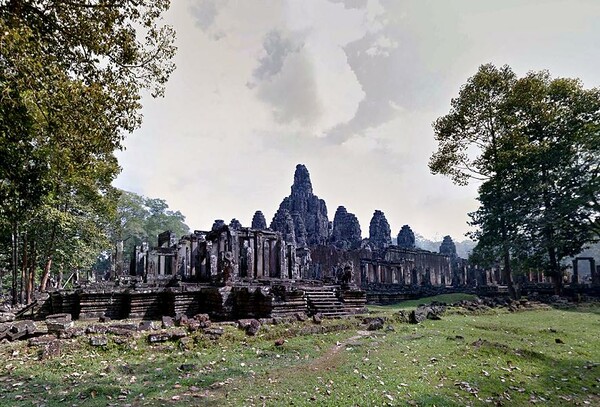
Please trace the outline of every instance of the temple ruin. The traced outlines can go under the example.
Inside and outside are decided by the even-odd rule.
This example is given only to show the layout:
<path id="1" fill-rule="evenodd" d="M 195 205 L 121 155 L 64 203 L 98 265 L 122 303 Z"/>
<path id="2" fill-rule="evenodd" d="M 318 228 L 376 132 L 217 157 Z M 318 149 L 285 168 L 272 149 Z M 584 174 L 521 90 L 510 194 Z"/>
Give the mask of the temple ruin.
<path id="1" fill-rule="evenodd" d="M 235 218 L 229 224 L 217 219 L 210 230 L 197 230 L 187 236 L 177 236 L 169 231 L 159 234 L 155 246 L 148 242 L 134 248 L 129 267 L 116 266 L 110 280 L 91 283 L 71 291 L 57 291 L 51 294 L 49 308 L 53 313 L 68 312 L 76 318 L 90 318 L 99 316 L 153 318 L 165 315 L 208 313 L 214 319 L 255 318 L 275 318 L 299 313 L 339 316 L 362 311 L 367 301 L 385 302 L 414 297 L 428 290 L 444 290 L 497 284 L 499 275 L 470 266 L 456 255 L 456 248 L 450 237 L 446 235 L 438 253 L 416 248 L 414 234 L 408 225 L 401 227 L 395 244 L 391 237 L 391 228 L 382 210 L 375 210 L 369 228 L 369 238 L 362 239 L 359 220 L 342 205 L 337 208 L 333 221 L 329 221 L 326 202 L 314 194 L 308 169 L 300 163 L 296 168 L 290 195 L 283 199 L 268 228 L 264 214 L 260 210 L 255 213 L 250 227 L 245 227 Z M 123 259 L 123 252 L 114 254 L 116 259 Z"/>

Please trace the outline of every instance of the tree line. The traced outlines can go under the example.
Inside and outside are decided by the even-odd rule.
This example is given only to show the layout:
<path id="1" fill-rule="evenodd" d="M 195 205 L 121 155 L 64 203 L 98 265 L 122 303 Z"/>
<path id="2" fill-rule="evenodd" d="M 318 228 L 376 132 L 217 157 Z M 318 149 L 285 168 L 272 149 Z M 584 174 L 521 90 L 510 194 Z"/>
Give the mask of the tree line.
<path id="1" fill-rule="evenodd" d="M 120 170 L 114 152 L 123 148 L 124 135 L 141 126 L 141 92 L 149 92 L 154 96 L 162 96 L 166 82 L 174 67 L 172 60 L 175 50 L 173 29 L 160 21 L 169 6 L 169 0 L 9 0 L 0 3 L 0 233 L 3 265 L 9 264 L 12 301 L 17 303 L 19 291 L 25 291 L 25 302 L 30 300 L 37 271 L 41 271 L 40 290 L 45 290 L 50 274 L 57 266 L 83 267 L 107 244 L 109 223 L 116 214 L 119 192 L 110 185 Z"/>
<path id="2" fill-rule="evenodd" d="M 477 73 L 463 85 L 457 98 L 452 99 L 450 112 L 433 123 L 438 148 L 429 161 L 431 173 L 448 175 L 455 183 L 462 185 L 474 180 L 479 183 L 478 192 L 479 209 L 469 215 L 476 230 L 469 236 L 478 242 L 471 257 L 471 262 L 489 267 L 495 265 L 501 268 L 511 295 L 516 298 L 518 293 L 513 281 L 513 275 L 539 269 L 552 279 L 557 293 L 563 288 L 565 267 L 561 261 L 577 254 L 588 244 L 600 239 L 600 89 L 586 89 L 578 79 L 554 78 L 546 71 L 530 72 L 519 79 L 509 66 L 498 67 L 488 64 L 480 67 Z"/>

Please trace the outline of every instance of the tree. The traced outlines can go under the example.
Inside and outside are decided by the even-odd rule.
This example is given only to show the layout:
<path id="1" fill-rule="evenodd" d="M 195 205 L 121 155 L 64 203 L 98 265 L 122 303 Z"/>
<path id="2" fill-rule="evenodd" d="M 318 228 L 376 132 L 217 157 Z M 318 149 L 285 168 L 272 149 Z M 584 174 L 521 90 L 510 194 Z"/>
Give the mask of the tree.
<path id="1" fill-rule="evenodd" d="M 433 123 L 438 150 L 430 159 L 429 167 L 433 174 L 443 174 L 449 176 L 458 185 L 465 185 L 472 179 L 481 181 L 498 180 L 490 184 L 496 197 L 502 195 L 501 187 L 509 173 L 503 162 L 515 121 L 507 102 L 517 77 L 507 65 L 499 69 L 489 63 L 480 67 L 476 75 L 470 78 L 460 91 L 458 98 L 452 99 L 450 113 L 440 118 Z M 511 245 L 511 223 L 508 215 L 507 200 L 491 200 L 489 210 L 492 216 L 498 220 L 494 228 L 493 243 L 501 248 L 503 263 L 503 278 L 507 284 L 511 296 L 516 297 L 516 292 L 513 286 L 510 255 Z"/>
<path id="2" fill-rule="evenodd" d="M 119 242 L 123 242 L 124 255 L 123 264 L 129 264 L 129 255 L 133 252 L 133 248 L 147 242 L 151 246 L 155 245 L 159 234 L 168 230 L 180 237 L 189 233 L 189 228 L 185 223 L 185 216 L 179 211 L 170 211 L 165 200 L 158 198 L 148 198 L 129 191 L 119 191 L 120 194 L 116 212 L 109 227 L 110 242 L 114 245 Z M 108 254 L 113 249 L 107 249 L 97 258 L 96 270 L 103 274 L 108 270 L 109 264 L 107 264 Z"/>
<path id="3" fill-rule="evenodd" d="M 83 206 L 92 219 L 97 220 L 109 212 L 114 204 L 111 182 L 120 170 L 113 152 L 122 148 L 123 135 L 141 125 L 140 102 L 142 91 L 149 90 L 154 97 L 162 95 L 167 80 L 174 67 L 171 61 L 175 51 L 173 29 L 160 25 L 161 14 L 169 7 L 169 0 L 52 0 L 10 0 L 0 4 L 0 155 L 3 164 L 0 168 L 0 197 L 9 204 L 0 206 L 0 225 L 11 229 L 12 247 L 13 301 L 16 301 L 17 262 L 26 258 L 18 254 L 20 232 L 34 224 L 43 225 L 34 219 L 46 216 L 48 222 L 28 237 L 46 233 L 50 244 L 44 252 L 44 281 L 50 271 L 61 233 L 63 216 L 76 216 Z M 67 235 L 82 236 L 65 231 Z"/>
<path id="4" fill-rule="evenodd" d="M 502 258 L 505 279 L 510 283 L 513 266 L 528 267 L 535 263 L 553 278 L 557 292 L 562 288 L 561 260 L 580 251 L 586 242 L 597 236 L 600 209 L 598 205 L 600 146 L 598 137 L 600 126 L 600 92 L 596 89 L 586 90 L 577 79 L 552 79 L 547 72 L 533 72 L 518 79 L 507 66 L 500 70 L 490 65 L 483 65 L 479 71 L 462 89 L 458 99 L 453 100 L 450 114 L 439 119 L 434 125 L 440 148 L 430 161 L 431 172 L 449 175 L 458 183 L 464 183 L 470 175 L 482 180 L 478 190 L 480 208 L 471 215 L 473 225 L 479 227 L 473 236 L 478 239 L 477 256 L 488 255 Z"/>

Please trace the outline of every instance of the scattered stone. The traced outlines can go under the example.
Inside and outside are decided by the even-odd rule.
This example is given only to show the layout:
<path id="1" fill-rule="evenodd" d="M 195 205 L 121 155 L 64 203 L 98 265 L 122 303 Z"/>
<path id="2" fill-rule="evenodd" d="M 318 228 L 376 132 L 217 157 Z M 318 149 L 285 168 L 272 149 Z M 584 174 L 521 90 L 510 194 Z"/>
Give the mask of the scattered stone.
<path id="1" fill-rule="evenodd" d="M 71 338 L 83 336 L 85 333 L 85 329 L 81 327 L 72 327 L 60 332 L 58 332 L 58 338 L 61 339 L 71 339 Z"/>
<path id="2" fill-rule="evenodd" d="M 168 342 L 171 338 L 171 337 L 170 333 L 166 332 L 162 332 L 158 333 L 153 333 L 148 335 L 148 342 L 153 343 Z"/>
<path id="3" fill-rule="evenodd" d="M 107 332 L 108 333 L 118 336 L 129 337 L 133 336 L 134 331 L 116 326 L 112 326 L 108 327 Z M 136 329 L 137 331 L 137 326 Z"/>
<path id="4" fill-rule="evenodd" d="M 175 316 L 175 325 L 178 326 L 186 326 L 188 322 L 188 318 L 187 315 L 180 313 Z"/>
<path id="5" fill-rule="evenodd" d="M 170 328 L 174 327 L 174 322 L 172 317 L 168 316 L 162 316 L 161 320 L 162 322 L 162 328 Z"/>
<path id="6" fill-rule="evenodd" d="M 71 321 L 65 321 L 67 322 L 59 321 L 46 321 L 47 328 L 48 332 L 52 332 L 59 333 L 73 327 L 75 322 Z"/>
<path id="7" fill-rule="evenodd" d="M 99 317 L 99 322 L 104 323 L 112 321 L 110 320 L 112 319 L 108 316 L 104 315 Z"/>
<path id="8" fill-rule="evenodd" d="M 285 341 L 283 338 L 278 338 L 280 339 L 277 339 L 274 343 L 275 346 L 279 347 L 284 345 Z"/>
<path id="9" fill-rule="evenodd" d="M 108 343 L 108 339 L 106 336 L 102 335 L 94 335 L 96 336 L 91 336 L 89 340 L 89 344 L 92 346 L 106 346 Z"/>
<path id="10" fill-rule="evenodd" d="M 108 329 L 106 326 L 102 325 L 88 325 L 85 330 L 86 334 L 104 334 L 106 333 Z"/>
<path id="11" fill-rule="evenodd" d="M 28 341 L 28 346 L 30 347 L 43 346 L 57 339 L 55 335 L 47 334 L 49 335 L 44 335 L 36 337 L 30 338 Z"/>
<path id="12" fill-rule="evenodd" d="M 322 322 L 322 314 L 320 313 L 315 313 L 317 314 L 313 315 L 313 322 L 316 324 L 321 324 Z"/>
<path id="13" fill-rule="evenodd" d="M 13 341 L 27 337 L 35 334 L 36 328 L 34 322 L 30 320 L 24 320 L 20 321 L 9 322 L 9 329 L 5 330 L 3 336 L 10 341 Z"/>
<path id="14" fill-rule="evenodd" d="M 257 334 L 261 327 L 261 325 L 259 321 L 255 319 L 252 319 L 249 324 L 245 329 L 246 334 L 250 336 L 254 336 Z"/>
<path id="15" fill-rule="evenodd" d="M 138 327 L 137 330 L 140 331 L 148 331 L 155 330 L 156 328 L 154 321 L 151 321 L 145 320 L 140 322 Z"/>
<path id="16" fill-rule="evenodd" d="M 188 372 L 192 371 L 197 370 L 198 366 L 195 364 L 182 364 L 176 369 L 180 371 Z"/>
<path id="17" fill-rule="evenodd" d="M 561 338 L 556 338 L 555 341 L 556 344 L 564 344 L 565 342 L 560 339 Z"/>
<path id="18" fill-rule="evenodd" d="M 409 322 L 413 324 L 421 323 L 426 319 L 436 320 L 440 320 L 442 315 L 445 311 L 445 306 L 441 304 L 437 305 L 433 303 L 428 306 L 419 306 L 414 310 L 410 312 L 409 317 Z"/>
<path id="19" fill-rule="evenodd" d="M 208 338 L 212 340 L 216 340 L 219 339 L 224 332 L 223 328 L 219 327 L 212 327 L 208 328 L 204 328 L 203 332 Z"/>
<path id="20" fill-rule="evenodd" d="M 368 331 L 380 330 L 383 329 L 384 323 L 384 322 L 383 318 L 375 318 L 368 323 L 367 328 Z"/>
<path id="21" fill-rule="evenodd" d="M 299 321 L 302 322 L 306 321 L 308 317 L 307 317 L 306 313 L 302 312 L 298 312 L 294 314 L 295 318 Z"/>

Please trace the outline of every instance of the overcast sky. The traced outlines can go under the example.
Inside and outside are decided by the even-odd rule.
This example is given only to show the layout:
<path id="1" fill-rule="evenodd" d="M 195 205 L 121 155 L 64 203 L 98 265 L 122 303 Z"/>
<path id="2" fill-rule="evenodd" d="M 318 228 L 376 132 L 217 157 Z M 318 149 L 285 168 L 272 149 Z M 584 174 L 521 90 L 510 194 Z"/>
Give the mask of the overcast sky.
<path id="1" fill-rule="evenodd" d="M 165 20 L 177 30 L 176 68 L 163 99 L 144 98 L 143 127 L 126 139 L 126 151 L 118 155 L 123 171 L 114 185 L 148 196 L 166 199 L 172 209 L 182 210 L 191 229 L 209 230 L 214 219 L 238 219 L 248 227 L 255 210 L 262 210 L 269 224 L 282 198 L 289 195 L 296 164 L 303 163 L 309 169 L 315 193 L 326 201 L 330 220 L 340 204 L 359 217 L 364 238 L 368 236 L 368 224 L 375 209 L 384 210 L 395 237 L 402 225 L 409 224 L 415 232 L 433 239 L 449 234 L 456 240 L 464 240 L 469 212 L 476 209 L 476 186 L 458 187 L 445 177 L 431 175 L 426 164 L 436 147 L 431 122 L 448 112 L 451 98 L 457 96 L 460 87 L 483 63 L 508 64 L 520 76 L 531 70 L 548 69 L 553 76 L 581 78 L 587 88 L 600 86 L 600 0 L 270 0 L 174 0 Z"/>

